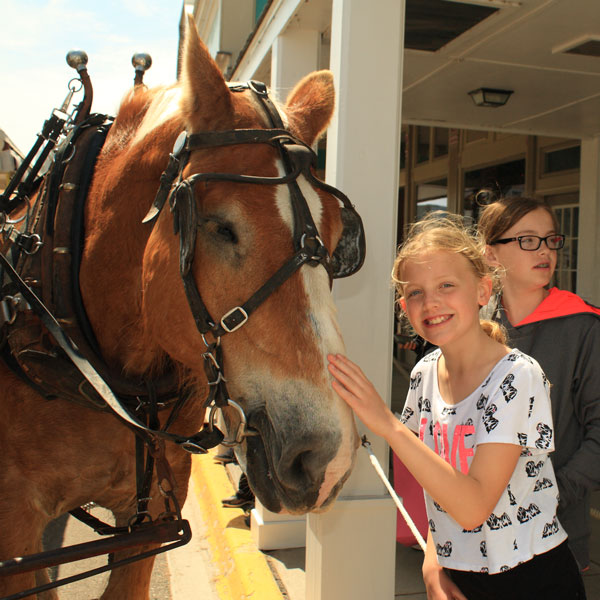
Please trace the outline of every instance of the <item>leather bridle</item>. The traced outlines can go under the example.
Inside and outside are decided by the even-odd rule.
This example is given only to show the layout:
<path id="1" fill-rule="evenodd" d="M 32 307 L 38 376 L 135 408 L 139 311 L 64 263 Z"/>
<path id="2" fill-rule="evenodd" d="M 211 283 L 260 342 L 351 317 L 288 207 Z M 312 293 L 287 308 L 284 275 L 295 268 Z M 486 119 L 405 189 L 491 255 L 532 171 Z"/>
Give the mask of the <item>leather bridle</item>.
<path id="1" fill-rule="evenodd" d="M 184 132 L 177 138 L 153 205 L 143 222 L 151 222 L 157 217 L 167 200 L 174 218 L 174 227 L 180 238 L 180 273 L 191 313 L 207 348 L 203 356 L 210 391 L 204 405 L 209 410 L 208 428 L 214 433 L 214 416 L 217 408 L 233 407 L 239 415 L 240 421 L 234 436 L 220 442 L 225 445 L 239 444 L 245 436 L 259 433 L 246 427 L 246 418 L 243 408 L 229 397 L 222 369 L 221 348 L 221 337 L 242 327 L 257 308 L 303 265 L 324 266 L 330 279 L 348 276 L 360 268 L 364 259 L 364 234 L 360 217 L 347 197 L 341 192 L 316 178 L 312 170 L 316 165 L 316 155 L 310 147 L 285 129 L 279 113 L 269 98 L 266 86 L 261 82 L 251 81 L 244 85 L 236 84 L 229 88 L 233 91 L 251 90 L 265 109 L 271 129 L 242 129 L 188 134 Z M 267 185 L 287 185 L 290 193 L 294 227 L 293 232 L 294 254 L 255 292 L 243 303 L 230 309 L 218 320 L 212 318 L 198 290 L 192 268 L 195 253 L 198 224 L 197 205 L 194 192 L 198 182 L 221 181 Z M 286 174 L 279 177 L 267 177 L 225 173 L 197 173 L 184 178 L 183 171 L 189 160 L 191 153 L 197 150 L 243 144 L 266 144 L 277 148 Z M 345 217 L 354 223 L 358 233 L 354 235 L 357 247 L 355 264 L 347 265 L 343 257 L 332 256 L 324 244 L 312 217 L 307 201 L 296 180 L 302 175 L 312 184 L 342 201 Z M 181 445 L 191 452 L 205 452 L 205 445 L 191 440 Z M 208 342 L 206 337 L 210 332 L 214 341 Z"/>

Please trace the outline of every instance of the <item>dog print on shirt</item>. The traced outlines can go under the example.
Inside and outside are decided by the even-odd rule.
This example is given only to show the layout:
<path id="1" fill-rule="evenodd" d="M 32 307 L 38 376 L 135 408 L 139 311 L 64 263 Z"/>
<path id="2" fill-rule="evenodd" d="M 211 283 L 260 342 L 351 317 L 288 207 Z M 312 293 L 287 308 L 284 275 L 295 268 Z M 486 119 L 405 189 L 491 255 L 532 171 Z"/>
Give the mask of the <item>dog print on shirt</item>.
<path id="1" fill-rule="evenodd" d="M 414 377 L 411 377 L 410 382 L 410 390 L 414 390 L 418 388 L 422 380 L 422 376 L 421 372 L 417 372 Z"/>
<path id="2" fill-rule="evenodd" d="M 517 512 L 517 518 L 520 523 L 524 523 L 530 520 L 536 516 L 541 512 L 538 506 L 532 503 L 531 503 L 528 508 L 520 507 Z"/>
<path id="3" fill-rule="evenodd" d="M 537 423 L 536 429 L 540 436 L 535 442 L 535 447 L 542 449 L 548 449 L 550 445 L 552 438 L 552 430 L 547 424 L 541 423 Z"/>
<path id="4" fill-rule="evenodd" d="M 526 463 L 525 470 L 528 477 L 536 477 L 543 466 L 544 462 L 540 460 L 537 464 L 533 461 L 529 461 Z"/>
<path id="5" fill-rule="evenodd" d="M 476 409 L 480 410 L 484 409 L 487 403 L 488 397 L 487 395 L 481 394 L 476 404 Z"/>
<path id="6" fill-rule="evenodd" d="M 512 524 L 509 516 L 505 512 L 499 517 L 493 513 L 486 519 L 486 523 L 490 529 L 495 530 L 501 529 L 508 526 Z"/>
<path id="7" fill-rule="evenodd" d="M 544 477 L 540 480 L 537 480 L 535 485 L 534 488 L 534 492 L 535 492 L 552 487 L 553 487 L 553 482 L 549 479 Z"/>
<path id="8" fill-rule="evenodd" d="M 551 536 L 559 532 L 558 522 L 556 516 L 555 516 L 551 522 L 545 524 L 542 536 L 544 538 Z"/>
<path id="9" fill-rule="evenodd" d="M 501 389 L 506 402 L 510 402 L 515 397 L 517 393 L 517 389 L 512 386 L 514 379 L 514 374 L 511 373 L 506 376 L 501 385 Z"/>
<path id="10" fill-rule="evenodd" d="M 488 433 L 495 429 L 498 424 L 498 420 L 492 415 L 497 411 L 497 407 L 495 404 L 491 404 L 485 409 L 484 414 L 483 423 Z"/>

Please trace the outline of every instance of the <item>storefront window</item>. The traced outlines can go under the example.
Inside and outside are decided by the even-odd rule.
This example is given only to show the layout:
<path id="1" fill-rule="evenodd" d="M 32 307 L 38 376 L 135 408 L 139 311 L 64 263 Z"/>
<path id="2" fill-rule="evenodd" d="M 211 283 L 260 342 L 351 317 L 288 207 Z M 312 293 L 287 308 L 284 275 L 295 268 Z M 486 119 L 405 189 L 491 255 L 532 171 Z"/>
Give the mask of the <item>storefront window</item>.
<path id="1" fill-rule="evenodd" d="M 449 129 L 445 128 L 440 128 L 436 127 L 434 130 L 434 136 L 433 157 L 436 158 L 447 155 L 448 154 L 449 140 Z"/>
<path id="2" fill-rule="evenodd" d="M 547 151 L 543 153 L 543 161 L 542 170 L 544 174 L 556 173 L 569 170 L 579 169 L 580 165 L 580 146 L 575 146 L 573 147 L 560 149 L 552 151 Z"/>
<path id="3" fill-rule="evenodd" d="M 555 278 L 556 285 L 562 289 L 575 292 L 577 283 L 577 257 L 579 237 L 578 227 L 579 219 L 578 193 L 566 193 L 545 197 L 550 202 L 557 217 L 559 225 L 559 231 L 566 236 L 564 248 L 558 251 L 558 257 Z"/>
<path id="4" fill-rule="evenodd" d="M 406 168 L 407 161 L 408 145 L 408 127 L 402 127 L 401 131 L 400 140 L 401 145 L 400 148 L 400 169 L 402 170 Z"/>

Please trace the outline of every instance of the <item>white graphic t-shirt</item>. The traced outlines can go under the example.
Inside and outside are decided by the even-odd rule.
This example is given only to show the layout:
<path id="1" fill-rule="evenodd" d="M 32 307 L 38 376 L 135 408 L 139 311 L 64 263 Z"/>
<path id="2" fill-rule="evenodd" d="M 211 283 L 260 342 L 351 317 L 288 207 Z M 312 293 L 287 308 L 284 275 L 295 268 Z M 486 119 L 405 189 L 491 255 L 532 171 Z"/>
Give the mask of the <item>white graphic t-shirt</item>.
<path id="1" fill-rule="evenodd" d="M 489 517 L 479 528 L 466 531 L 453 519 L 426 493 L 425 497 L 429 524 L 440 565 L 451 569 L 489 573 L 505 571 L 559 545 L 567 536 L 556 517 L 558 488 L 549 455 L 554 446 L 548 381 L 536 360 L 514 349 L 497 363 L 484 381 L 474 392 L 457 404 L 445 404 L 438 389 L 437 366 L 441 352 L 439 348 L 423 358 L 413 369 L 406 403 L 401 419 L 424 443 L 458 470 L 467 474 L 477 445 L 488 443 L 507 443 L 520 445 L 523 449 L 509 483 Z"/>

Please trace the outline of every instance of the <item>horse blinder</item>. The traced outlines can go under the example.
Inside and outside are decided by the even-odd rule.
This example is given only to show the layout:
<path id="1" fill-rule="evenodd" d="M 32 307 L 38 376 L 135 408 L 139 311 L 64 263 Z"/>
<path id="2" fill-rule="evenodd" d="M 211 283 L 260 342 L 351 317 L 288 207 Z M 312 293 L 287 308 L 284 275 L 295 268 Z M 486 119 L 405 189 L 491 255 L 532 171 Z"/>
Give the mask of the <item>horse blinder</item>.
<path id="1" fill-rule="evenodd" d="M 340 217 L 342 221 L 342 234 L 336 247 L 332 253 L 328 252 L 319 237 L 307 238 L 303 237 L 303 242 L 314 248 L 313 259 L 309 264 L 313 266 L 321 262 L 325 265 L 333 279 L 347 277 L 357 272 L 363 266 L 366 250 L 365 234 L 361 217 L 345 195 L 334 187 L 325 184 L 314 176 L 312 171 L 317 165 L 316 155 L 312 149 L 301 144 L 292 142 L 293 143 L 282 143 L 286 153 L 290 159 L 295 171 L 306 176 L 308 180 L 324 191 L 333 194 L 343 204 L 340 208 Z M 324 251 L 327 256 L 322 256 Z"/>
<path id="2" fill-rule="evenodd" d="M 354 208 L 344 206 L 339 208 L 343 227 L 341 237 L 331 257 L 332 274 L 333 278 L 343 278 L 354 274 L 361 268 L 364 262 L 366 250 L 365 234 L 361 217 Z"/>

